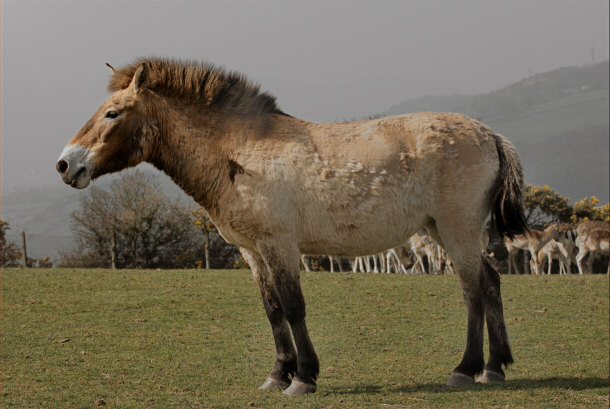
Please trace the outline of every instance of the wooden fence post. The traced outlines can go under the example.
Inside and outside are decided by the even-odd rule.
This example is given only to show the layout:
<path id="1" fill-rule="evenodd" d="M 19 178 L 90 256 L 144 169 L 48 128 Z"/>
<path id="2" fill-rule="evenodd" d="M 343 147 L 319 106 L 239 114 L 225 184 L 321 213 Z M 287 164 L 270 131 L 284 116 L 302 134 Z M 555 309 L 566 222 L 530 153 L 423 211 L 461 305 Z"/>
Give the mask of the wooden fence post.
<path id="1" fill-rule="evenodd" d="M 115 233 L 113 232 L 110 239 L 111 249 L 111 266 L 112 270 L 116 270 L 116 242 Z"/>
<path id="2" fill-rule="evenodd" d="M 22 231 L 21 235 L 22 251 L 22 267 L 25 268 L 27 267 L 27 255 L 26 240 L 25 231 Z"/>
<path id="3" fill-rule="evenodd" d="M 209 249 L 210 243 L 209 234 L 209 230 L 206 229 L 204 233 L 205 237 L 204 238 L 204 249 L 205 265 L 205 269 L 210 269 L 210 264 Z"/>

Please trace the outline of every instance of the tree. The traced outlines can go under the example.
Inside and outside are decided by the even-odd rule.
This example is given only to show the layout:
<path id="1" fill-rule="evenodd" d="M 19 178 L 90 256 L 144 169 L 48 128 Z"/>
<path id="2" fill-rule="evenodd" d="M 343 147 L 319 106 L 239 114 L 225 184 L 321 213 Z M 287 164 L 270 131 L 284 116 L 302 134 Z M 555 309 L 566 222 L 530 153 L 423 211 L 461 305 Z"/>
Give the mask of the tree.
<path id="1" fill-rule="evenodd" d="M 524 202 L 525 212 L 529 226 L 538 229 L 544 228 L 553 223 L 561 222 L 566 223 L 579 223 L 589 220 L 610 221 L 610 203 L 600 206 L 596 205 L 600 202 L 595 196 L 587 197 L 580 201 L 576 202 L 573 206 L 569 204 L 570 197 L 565 197 L 554 191 L 548 186 L 538 187 L 527 184 L 524 194 Z"/>
<path id="2" fill-rule="evenodd" d="M 247 264 L 243 259 L 237 247 L 226 242 L 219 234 L 204 209 L 200 207 L 194 210 L 191 210 L 196 228 L 202 232 L 204 237 L 204 250 L 203 259 L 197 262 L 199 268 L 204 264 L 206 269 L 213 268 L 221 268 L 225 269 L 238 268 L 242 268 Z M 214 255 L 212 258 L 210 254 Z"/>
<path id="3" fill-rule="evenodd" d="M 582 200 L 574 204 L 573 209 L 573 214 L 571 217 L 572 222 L 577 223 L 590 220 L 591 221 L 610 221 L 610 203 L 602 206 L 596 206 L 600 201 L 594 196 L 589 197 L 591 198 L 586 197 Z"/>
<path id="4" fill-rule="evenodd" d="M 210 269 L 210 258 L 209 254 L 210 244 L 210 232 L 216 231 L 215 227 L 212 223 L 204 209 L 201 207 L 191 211 L 194 218 L 196 228 L 202 231 L 204 235 L 204 260 L 206 269 Z"/>
<path id="5" fill-rule="evenodd" d="M 0 266 L 16 266 L 20 265 L 21 254 L 20 250 L 15 243 L 7 241 L 6 236 L 6 232 L 10 227 L 7 221 L 0 220 Z"/>
<path id="6" fill-rule="evenodd" d="M 524 194 L 524 204 L 527 221 L 530 227 L 539 229 L 544 228 L 551 224 L 559 222 L 569 222 L 573 212 L 573 210 L 569 203 L 570 197 L 564 197 L 558 193 L 552 190 L 549 186 L 539 187 L 527 185 Z"/>
<path id="7" fill-rule="evenodd" d="M 80 251 L 83 262 L 103 267 L 115 266 L 119 268 L 160 268 L 193 267 L 199 245 L 199 237 L 192 221 L 190 212 L 176 200 L 171 200 L 162 194 L 158 180 L 154 175 L 137 171 L 125 173 L 122 178 L 111 185 L 109 191 L 93 187 L 89 196 L 82 199 L 80 209 L 73 213 L 72 229 L 78 241 Z"/>

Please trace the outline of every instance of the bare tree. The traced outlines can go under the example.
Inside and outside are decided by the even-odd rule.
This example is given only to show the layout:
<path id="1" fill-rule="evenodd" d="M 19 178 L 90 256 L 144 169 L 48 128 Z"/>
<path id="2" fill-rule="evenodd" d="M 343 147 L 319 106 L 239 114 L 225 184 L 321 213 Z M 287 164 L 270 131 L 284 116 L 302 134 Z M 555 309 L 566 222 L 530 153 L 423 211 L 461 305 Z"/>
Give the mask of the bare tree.
<path id="1" fill-rule="evenodd" d="M 191 211 L 194 218 L 194 224 L 203 234 L 203 259 L 197 262 L 198 267 L 205 267 L 206 269 L 215 268 L 231 269 L 232 268 L 240 268 L 245 262 L 241 256 L 237 247 L 226 242 L 220 235 L 203 208 L 200 207 Z"/>
<path id="2" fill-rule="evenodd" d="M 199 235 L 188 209 L 177 201 L 164 196 L 161 191 L 159 182 L 156 176 L 138 171 L 126 173 L 122 178 L 111 185 L 109 191 L 93 187 L 89 196 L 81 200 L 81 208 L 72 214 L 73 221 L 72 228 L 76 236 L 83 259 L 89 262 L 95 259 L 100 267 L 110 267 L 113 261 L 117 268 L 156 268 L 191 267 L 195 265 L 196 253 L 201 248 Z"/>
<path id="3" fill-rule="evenodd" d="M 19 265 L 19 261 L 21 256 L 20 250 L 15 243 L 7 241 L 6 236 L 6 232 L 9 228 L 9 223 L 6 221 L 0 220 L 0 266 L 15 266 Z"/>
<path id="4" fill-rule="evenodd" d="M 210 269 L 210 236 L 210 232 L 216 231 L 216 229 L 209 218 L 205 210 L 201 206 L 197 209 L 191 211 L 195 220 L 195 226 L 203 232 L 204 238 L 204 260 L 206 269 Z"/>

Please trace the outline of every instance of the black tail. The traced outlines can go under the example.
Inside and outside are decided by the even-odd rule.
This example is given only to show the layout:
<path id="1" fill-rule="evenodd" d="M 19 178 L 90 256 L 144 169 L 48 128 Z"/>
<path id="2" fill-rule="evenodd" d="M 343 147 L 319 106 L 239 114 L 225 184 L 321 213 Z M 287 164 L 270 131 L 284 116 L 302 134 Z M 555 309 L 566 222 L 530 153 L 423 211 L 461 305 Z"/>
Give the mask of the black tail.
<path id="1" fill-rule="evenodd" d="M 511 238 L 517 234 L 521 234 L 528 230 L 527 223 L 524 213 L 523 206 L 523 174 L 520 162 L 514 146 L 501 135 L 496 134 L 495 139 L 500 162 L 500 166 L 493 191 L 492 202 L 492 221 L 500 234 Z"/>

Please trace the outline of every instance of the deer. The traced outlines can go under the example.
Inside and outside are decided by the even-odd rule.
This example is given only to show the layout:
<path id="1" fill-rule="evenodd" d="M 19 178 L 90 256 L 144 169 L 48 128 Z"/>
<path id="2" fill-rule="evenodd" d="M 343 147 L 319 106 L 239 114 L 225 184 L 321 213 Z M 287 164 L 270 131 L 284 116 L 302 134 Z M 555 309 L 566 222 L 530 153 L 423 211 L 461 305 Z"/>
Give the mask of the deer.
<path id="1" fill-rule="evenodd" d="M 519 250 L 528 250 L 532 257 L 530 264 L 533 274 L 539 275 L 538 262 L 538 252 L 550 241 L 558 238 L 559 236 L 558 226 L 554 223 L 543 231 L 532 229 L 522 234 L 515 235 L 513 238 L 507 237 L 504 238 L 504 243 L 508 252 L 509 274 L 512 274 L 518 270 L 516 264 L 516 255 Z"/>
<path id="2" fill-rule="evenodd" d="M 580 224 L 577 229 L 578 234 L 575 243 L 579 250 L 576 258 L 576 262 L 579 270 L 579 274 L 591 274 L 593 271 L 593 262 L 596 255 L 601 254 L 610 255 L 610 224 L 605 222 L 593 222 L 589 221 Z M 583 262 L 588 255 L 586 268 Z M 610 272 L 610 262 L 607 270 Z"/>

